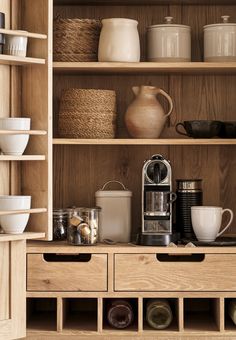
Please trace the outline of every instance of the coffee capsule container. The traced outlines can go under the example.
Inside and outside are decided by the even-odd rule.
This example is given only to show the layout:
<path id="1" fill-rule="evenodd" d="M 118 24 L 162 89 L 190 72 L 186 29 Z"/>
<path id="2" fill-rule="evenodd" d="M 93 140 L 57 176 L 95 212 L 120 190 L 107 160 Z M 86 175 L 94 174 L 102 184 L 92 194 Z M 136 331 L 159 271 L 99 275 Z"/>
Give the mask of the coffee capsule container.
<path id="1" fill-rule="evenodd" d="M 3 34 L 0 34 L 0 54 L 4 53 L 3 52 L 3 47 L 5 43 L 5 38 Z M 0 28 L 5 28 L 5 14 L 1 12 L 0 13 Z"/>
<path id="2" fill-rule="evenodd" d="M 68 243 L 74 245 L 92 245 L 97 243 L 98 237 L 99 215 L 100 208 L 96 207 L 97 208 L 80 208 L 68 209 L 68 220 L 67 239 Z"/>
<path id="3" fill-rule="evenodd" d="M 203 200 L 202 183 L 202 179 L 177 179 L 177 188 L 176 195 L 177 193 L 176 210 L 176 222 L 178 230 L 181 234 L 181 237 L 188 240 L 192 240 L 196 239 L 193 229 L 191 219 L 191 206 L 201 206 Z"/>
<path id="4" fill-rule="evenodd" d="M 236 61 L 236 23 L 230 23 L 229 20 L 230 17 L 227 15 L 221 17 L 222 19 L 222 23 L 212 24 L 204 26 L 204 61 L 209 62 L 219 62 Z"/>
<path id="5" fill-rule="evenodd" d="M 165 24 L 152 25 L 147 28 L 147 55 L 148 61 L 155 62 L 182 62 L 191 61 L 191 30 L 190 26 L 175 24 L 173 22 L 173 17 L 165 17 Z"/>

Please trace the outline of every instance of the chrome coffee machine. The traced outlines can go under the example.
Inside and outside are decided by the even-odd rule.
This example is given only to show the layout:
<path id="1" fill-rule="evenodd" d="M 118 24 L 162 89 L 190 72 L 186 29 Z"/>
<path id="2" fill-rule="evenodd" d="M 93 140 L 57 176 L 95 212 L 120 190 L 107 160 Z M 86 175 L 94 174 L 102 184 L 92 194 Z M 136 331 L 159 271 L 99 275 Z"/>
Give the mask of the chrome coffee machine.
<path id="1" fill-rule="evenodd" d="M 172 174 L 170 162 L 161 155 L 157 154 L 152 156 L 150 160 L 145 161 L 142 172 L 142 232 L 139 238 L 139 243 L 143 245 L 152 245 L 156 246 L 167 245 L 171 242 L 176 242 L 178 239 L 178 235 L 172 231 L 172 205 L 176 198 L 176 194 L 172 192 Z"/>

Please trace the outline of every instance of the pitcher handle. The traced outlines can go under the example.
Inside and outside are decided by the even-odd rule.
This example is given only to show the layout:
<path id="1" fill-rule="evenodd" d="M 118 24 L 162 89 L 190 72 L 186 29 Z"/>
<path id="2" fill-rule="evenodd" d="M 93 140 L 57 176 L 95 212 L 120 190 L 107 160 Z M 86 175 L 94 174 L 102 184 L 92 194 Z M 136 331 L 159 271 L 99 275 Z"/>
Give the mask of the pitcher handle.
<path id="1" fill-rule="evenodd" d="M 230 209 L 224 209 L 222 212 L 222 216 L 225 212 L 229 212 L 230 214 L 230 218 L 229 222 L 226 226 L 222 231 L 218 233 L 216 237 L 219 237 L 221 235 L 228 229 L 232 222 L 233 218 L 234 215 L 232 210 Z"/>
<path id="2" fill-rule="evenodd" d="M 172 197 L 169 202 L 170 203 L 174 203 L 175 202 L 177 198 L 177 194 L 173 192 L 170 192 L 170 196 Z"/>
<path id="3" fill-rule="evenodd" d="M 180 131 L 178 127 L 182 126 L 185 130 L 184 124 L 180 123 L 178 123 L 175 127 L 176 132 L 182 135 L 187 136 L 188 136 L 188 134 Z"/>
<path id="4" fill-rule="evenodd" d="M 158 93 L 156 94 L 160 94 L 164 96 L 168 101 L 170 107 L 168 113 L 164 116 L 167 117 L 172 113 L 173 109 L 173 102 L 171 98 L 163 89 L 159 89 Z"/>

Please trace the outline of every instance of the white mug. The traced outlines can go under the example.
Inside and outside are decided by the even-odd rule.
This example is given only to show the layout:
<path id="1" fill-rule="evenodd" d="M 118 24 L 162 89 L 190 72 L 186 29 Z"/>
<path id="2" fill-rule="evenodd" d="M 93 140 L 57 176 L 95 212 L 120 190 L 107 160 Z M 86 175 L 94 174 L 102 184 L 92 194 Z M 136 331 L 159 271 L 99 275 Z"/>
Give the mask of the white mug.
<path id="1" fill-rule="evenodd" d="M 193 229 L 196 236 L 199 241 L 204 242 L 212 242 L 221 235 L 228 229 L 232 222 L 233 218 L 233 214 L 232 210 L 228 209 L 224 209 L 220 207 L 208 206 L 192 206 L 191 209 L 191 216 Z M 230 212 L 230 218 L 229 222 L 223 230 L 219 232 L 221 227 L 222 221 L 222 216 L 226 212 Z"/>

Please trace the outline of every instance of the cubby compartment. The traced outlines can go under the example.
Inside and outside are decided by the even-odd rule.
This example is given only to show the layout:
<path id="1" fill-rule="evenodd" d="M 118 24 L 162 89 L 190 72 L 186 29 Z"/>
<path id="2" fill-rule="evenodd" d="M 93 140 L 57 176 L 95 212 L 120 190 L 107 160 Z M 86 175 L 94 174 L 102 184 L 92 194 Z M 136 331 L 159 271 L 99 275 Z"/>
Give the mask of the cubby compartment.
<path id="1" fill-rule="evenodd" d="M 184 329 L 186 332 L 190 332 L 209 331 L 207 332 L 216 331 L 220 331 L 219 319 L 220 321 L 220 299 L 214 298 L 184 298 Z"/>
<path id="2" fill-rule="evenodd" d="M 235 331 L 236 333 L 236 326 L 233 321 L 230 315 L 229 308 L 230 310 L 230 303 L 232 300 L 236 301 L 236 298 L 225 298 L 224 301 L 224 326 L 226 331 Z"/>
<path id="3" fill-rule="evenodd" d="M 154 331 L 158 332 L 163 331 L 172 331 L 176 332 L 179 330 L 178 323 L 179 313 L 179 309 L 178 307 L 179 303 L 178 299 L 172 298 L 144 298 L 143 301 L 143 330 L 148 331 Z M 169 305 L 172 313 L 173 318 L 169 326 L 164 329 L 156 329 L 153 327 L 151 327 L 147 321 L 147 305 L 152 301 L 157 301 L 161 303 L 165 303 L 166 301 Z M 159 316 L 154 317 L 156 318 L 161 318 L 163 317 L 160 313 Z"/>
<path id="4" fill-rule="evenodd" d="M 117 332 L 121 331 L 123 332 L 132 331 L 137 332 L 138 330 L 138 299 L 136 298 L 125 298 L 119 297 L 121 298 L 107 298 L 103 299 L 103 331 L 112 331 Z M 115 303 L 120 302 L 120 305 L 122 305 L 123 300 L 125 304 L 127 301 L 130 305 L 132 309 L 133 313 L 133 320 L 131 324 L 128 327 L 124 328 L 116 328 L 111 326 L 108 321 L 107 317 L 109 308 L 111 308 L 112 304 Z M 116 316 L 117 320 L 122 322 L 125 317 L 125 316 L 122 310 L 119 312 L 117 312 Z"/>
<path id="5" fill-rule="evenodd" d="M 96 298 L 63 298 L 63 329 L 65 332 L 69 331 L 73 332 L 74 331 L 79 331 L 84 332 L 88 331 L 96 332 L 97 330 L 98 303 Z"/>
<path id="6" fill-rule="evenodd" d="M 57 331 L 57 298 L 27 298 L 27 327 L 28 331 L 41 331 L 39 332 L 48 331 Z"/>

